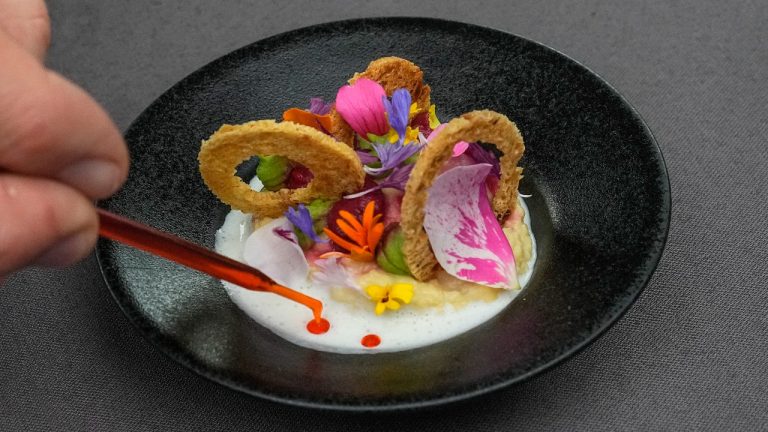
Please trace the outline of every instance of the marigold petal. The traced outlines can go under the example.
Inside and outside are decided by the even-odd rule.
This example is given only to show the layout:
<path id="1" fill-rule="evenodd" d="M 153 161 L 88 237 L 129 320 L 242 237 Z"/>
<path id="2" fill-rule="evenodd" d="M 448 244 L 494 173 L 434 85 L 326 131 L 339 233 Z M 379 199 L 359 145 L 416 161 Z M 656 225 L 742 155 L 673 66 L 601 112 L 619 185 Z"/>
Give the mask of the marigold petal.
<path id="1" fill-rule="evenodd" d="M 364 250 L 360 248 L 354 248 L 356 249 L 352 251 L 351 256 L 352 259 L 357 261 L 368 262 L 373 261 L 373 257 L 372 253 L 366 250 Z"/>
<path id="2" fill-rule="evenodd" d="M 358 231 L 362 231 L 363 227 L 361 223 L 349 212 L 345 210 L 341 210 L 338 215 L 351 225 L 354 229 Z"/>
<path id="3" fill-rule="evenodd" d="M 360 231 L 354 229 L 345 221 L 341 219 L 337 219 L 337 225 L 342 232 L 348 236 L 348 237 L 359 245 L 363 246 L 365 241 L 364 233 Z"/>
<path id="4" fill-rule="evenodd" d="M 325 234 L 335 243 L 339 246 L 350 251 L 359 247 L 354 244 L 342 238 L 328 228 L 324 228 Z"/>
<path id="5" fill-rule="evenodd" d="M 363 216 L 363 228 L 367 230 L 371 228 L 374 215 L 374 208 L 375 204 L 373 200 L 368 202 L 365 208 Z"/>
<path id="6" fill-rule="evenodd" d="M 368 247 L 371 251 L 375 250 L 375 249 L 381 238 L 383 234 L 384 228 L 383 222 L 378 224 L 374 225 L 372 229 L 368 231 L 367 236 Z"/>

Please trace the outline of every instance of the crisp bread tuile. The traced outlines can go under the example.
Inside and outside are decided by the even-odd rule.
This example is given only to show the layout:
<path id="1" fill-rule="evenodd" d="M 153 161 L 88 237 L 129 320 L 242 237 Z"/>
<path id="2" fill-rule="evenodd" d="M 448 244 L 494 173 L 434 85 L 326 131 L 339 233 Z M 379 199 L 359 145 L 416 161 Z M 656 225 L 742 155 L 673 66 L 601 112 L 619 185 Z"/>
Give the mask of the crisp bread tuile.
<path id="1" fill-rule="evenodd" d="M 444 129 L 427 145 L 416 162 L 407 184 L 402 203 L 401 224 L 405 237 L 403 248 L 407 265 L 414 277 L 421 282 L 434 278 L 439 265 L 431 249 L 427 235 L 423 228 L 424 218 L 424 207 L 427 201 L 428 191 L 444 164 L 452 155 L 454 144 L 459 141 L 493 143 L 503 154 L 500 159 L 501 177 L 498 190 L 493 198 L 492 204 L 496 217 L 501 221 L 516 208 L 518 184 L 523 172 L 517 165 L 525 149 L 522 137 L 516 125 L 505 116 L 492 111 L 482 110 L 467 113 L 448 122 Z"/>
<path id="2" fill-rule="evenodd" d="M 354 148 L 355 136 L 353 129 L 349 125 L 341 116 L 335 108 L 335 106 L 333 106 L 329 114 L 331 119 L 331 128 L 329 132 L 337 140 L 347 145 L 351 148 Z"/>
<path id="3" fill-rule="evenodd" d="M 200 171 L 205 183 L 220 200 L 235 209 L 261 217 L 279 217 L 290 207 L 300 203 L 306 203 L 318 198 L 339 199 L 343 195 L 357 191 L 363 186 L 365 175 L 358 157 L 352 148 L 313 128 L 290 122 L 277 123 L 273 120 L 259 120 L 237 125 L 224 125 L 207 140 L 203 140 L 199 155 Z M 315 176 L 306 187 L 295 189 L 282 189 L 272 192 L 255 192 L 236 175 L 236 169 L 244 161 L 255 155 L 281 155 L 308 168 Z"/>
<path id="4" fill-rule="evenodd" d="M 383 87 L 388 97 L 391 97 L 394 91 L 400 88 L 405 88 L 411 93 L 412 99 L 417 105 L 419 112 L 427 112 L 430 106 L 430 87 L 424 83 L 422 70 L 415 64 L 407 60 L 397 57 L 382 57 L 371 62 L 365 71 L 360 73 L 356 73 L 348 82 L 352 84 L 359 79 L 364 77 L 377 82 Z"/>

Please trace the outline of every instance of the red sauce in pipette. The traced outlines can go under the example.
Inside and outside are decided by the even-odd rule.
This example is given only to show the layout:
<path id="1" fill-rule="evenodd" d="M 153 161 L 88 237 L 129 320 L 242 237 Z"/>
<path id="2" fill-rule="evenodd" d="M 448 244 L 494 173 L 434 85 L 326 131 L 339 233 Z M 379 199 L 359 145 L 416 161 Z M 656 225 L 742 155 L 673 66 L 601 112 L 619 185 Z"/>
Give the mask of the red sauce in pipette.
<path id="1" fill-rule="evenodd" d="M 170 234 L 111 213 L 102 209 L 97 209 L 100 223 L 99 232 L 101 236 L 118 241 L 210 275 L 233 283 L 250 290 L 271 292 L 303 305 L 312 310 L 314 318 L 313 325 L 318 334 L 326 332 L 331 325 L 321 317 L 323 306 L 319 300 L 289 288 L 276 284 L 268 277 L 259 271 L 244 264 L 183 239 Z"/>

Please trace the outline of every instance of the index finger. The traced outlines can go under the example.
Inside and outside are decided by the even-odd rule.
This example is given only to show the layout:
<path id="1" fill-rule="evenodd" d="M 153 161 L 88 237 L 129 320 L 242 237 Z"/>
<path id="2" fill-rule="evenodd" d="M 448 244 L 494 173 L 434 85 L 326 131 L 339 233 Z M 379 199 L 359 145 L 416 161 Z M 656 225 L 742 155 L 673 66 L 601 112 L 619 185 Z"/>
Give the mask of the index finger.
<path id="1" fill-rule="evenodd" d="M 104 110 L 84 91 L 54 72 L 48 71 L 29 54 L 0 32 L 0 100 L 0 162 L 0 169 L 23 174 L 48 177 L 62 181 L 79 190 L 90 198 L 103 198 L 114 192 L 126 178 L 128 165 L 128 155 L 121 135 Z"/>

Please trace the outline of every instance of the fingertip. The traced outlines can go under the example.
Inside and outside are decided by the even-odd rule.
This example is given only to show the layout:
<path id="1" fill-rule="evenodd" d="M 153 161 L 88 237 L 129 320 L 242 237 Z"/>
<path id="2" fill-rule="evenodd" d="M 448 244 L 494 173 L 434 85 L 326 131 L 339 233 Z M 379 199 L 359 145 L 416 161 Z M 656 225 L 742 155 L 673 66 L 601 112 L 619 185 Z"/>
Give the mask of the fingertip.
<path id="1" fill-rule="evenodd" d="M 91 96 L 78 86 L 56 72 L 49 71 L 50 95 L 58 95 L 52 97 L 50 105 L 51 109 L 46 116 L 55 124 L 55 117 L 70 105 L 81 114 L 70 123 L 72 136 L 64 142 L 76 139 L 80 142 L 79 158 L 64 166 L 54 177 L 74 187 L 92 199 L 100 199 L 108 197 L 117 191 L 127 179 L 129 166 L 129 154 L 123 136 L 102 106 Z"/>
<path id="2" fill-rule="evenodd" d="M 61 267 L 70 265 L 78 262 L 88 255 L 95 245 L 97 238 L 97 232 L 92 229 L 87 229 L 67 237 L 59 241 L 35 259 L 33 263 L 39 265 L 51 267 Z"/>
<path id="3" fill-rule="evenodd" d="M 100 199 L 108 197 L 119 189 L 125 179 L 125 170 L 118 164 L 114 162 L 100 159 L 86 159 L 69 166 L 60 171 L 56 176 L 59 179 L 81 191 L 87 196 L 94 199 Z"/>
<path id="4" fill-rule="evenodd" d="M 0 247 L 0 275 L 19 269 L 27 265 L 36 264 L 51 266 L 69 265 L 78 261 L 88 254 L 95 243 L 98 235 L 98 218 L 93 204 L 84 196 L 75 190 L 63 184 L 46 179 L 7 174 L 0 174 Z"/>

